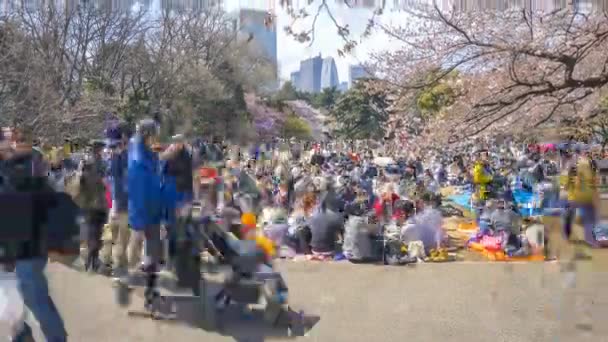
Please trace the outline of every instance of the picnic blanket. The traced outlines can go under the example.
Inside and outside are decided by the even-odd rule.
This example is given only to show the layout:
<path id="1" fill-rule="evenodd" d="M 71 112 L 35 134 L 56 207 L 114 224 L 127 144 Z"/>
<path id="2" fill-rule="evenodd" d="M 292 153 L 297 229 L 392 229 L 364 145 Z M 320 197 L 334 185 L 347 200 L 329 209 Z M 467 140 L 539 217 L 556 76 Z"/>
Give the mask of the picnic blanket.
<path id="1" fill-rule="evenodd" d="M 541 215 L 542 211 L 540 207 L 536 208 L 536 203 L 540 203 L 538 196 L 530 192 L 519 189 L 515 189 L 513 193 L 516 203 L 523 217 L 527 217 Z M 472 192 L 466 191 L 459 194 L 448 196 L 448 199 L 452 201 L 460 206 L 470 210 L 472 210 L 471 203 L 471 198 Z"/>

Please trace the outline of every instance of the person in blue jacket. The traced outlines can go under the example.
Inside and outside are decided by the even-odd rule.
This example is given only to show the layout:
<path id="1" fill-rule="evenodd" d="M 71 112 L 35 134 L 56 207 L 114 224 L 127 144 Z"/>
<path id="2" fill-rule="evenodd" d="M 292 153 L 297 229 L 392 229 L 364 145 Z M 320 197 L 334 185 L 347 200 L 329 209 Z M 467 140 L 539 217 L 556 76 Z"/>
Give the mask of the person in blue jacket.
<path id="1" fill-rule="evenodd" d="M 145 119 L 138 124 L 135 135 L 130 140 L 128 150 L 128 168 L 127 172 L 128 200 L 128 221 L 132 231 L 129 246 L 128 257 L 130 261 L 136 260 L 141 253 L 142 245 L 145 239 L 145 252 L 144 269 L 151 272 L 158 266 L 162 251 L 160 235 L 160 227 L 164 203 L 161 185 L 160 164 L 158 157 L 151 149 L 153 143 L 157 140 L 159 131 L 158 125 L 154 120 Z"/>
<path id="2" fill-rule="evenodd" d="M 110 148 L 110 153 L 107 160 L 107 180 L 110 186 L 112 204 L 107 227 L 110 231 L 110 239 L 104 240 L 101 252 L 100 253 L 102 261 L 106 266 L 111 266 L 112 270 L 115 275 L 119 275 L 127 270 L 127 259 L 126 254 L 130 236 L 130 232 L 128 220 L 127 170 L 128 168 L 128 154 L 127 147 L 129 135 L 126 125 L 121 125 L 109 128 L 106 133 L 107 143 Z"/>

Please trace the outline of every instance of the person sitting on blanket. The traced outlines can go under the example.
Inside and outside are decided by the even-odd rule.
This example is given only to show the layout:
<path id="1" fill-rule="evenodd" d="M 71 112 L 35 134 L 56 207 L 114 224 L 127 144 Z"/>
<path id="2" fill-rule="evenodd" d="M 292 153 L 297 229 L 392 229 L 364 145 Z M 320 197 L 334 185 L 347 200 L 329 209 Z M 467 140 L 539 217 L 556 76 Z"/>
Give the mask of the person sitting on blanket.
<path id="1" fill-rule="evenodd" d="M 308 225 L 311 235 L 310 243 L 313 259 L 324 260 L 332 257 L 336 250 L 336 242 L 338 235 L 343 229 L 344 220 L 341 214 L 333 212 L 322 206 L 321 210 L 317 213 L 309 220 Z"/>
<path id="2" fill-rule="evenodd" d="M 496 234 L 501 234 L 503 237 L 503 247 L 511 246 L 519 250 L 520 244 L 518 238 L 517 238 L 520 233 L 521 219 L 511 208 L 510 204 L 503 200 L 496 201 L 496 208 L 491 215 L 490 220 L 493 228 Z"/>

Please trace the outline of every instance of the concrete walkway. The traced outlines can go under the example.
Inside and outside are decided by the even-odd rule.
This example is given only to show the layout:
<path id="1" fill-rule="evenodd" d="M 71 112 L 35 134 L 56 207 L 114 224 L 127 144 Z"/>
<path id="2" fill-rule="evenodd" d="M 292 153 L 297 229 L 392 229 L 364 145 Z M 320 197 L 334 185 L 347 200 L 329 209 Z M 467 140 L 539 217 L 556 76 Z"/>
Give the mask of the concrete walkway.
<path id="1" fill-rule="evenodd" d="M 369 265 L 353 265 L 347 262 L 332 263 L 282 262 L 278 265 L 283 271 L 290 289 L 290 301 L 294 309 L 305 311 L 310 329 L 305 340 L 326 342 L 387 341 L 460 341 L 473 342 L 504 341 L 508 342 L 577 341 L 608 341 L 608 324 L 604 323 L 608 315 L 608 273 L 600 272 L 589 263 L 579 265 L 574 288 L 563 289 L 568 280 L 557 263 L 522 264 L 468 263 L 425 264 L 412 267 L 393 267 Z M 53 296 L 64 316 L 71 341 L 93 342 L 178 341 L 244 341 L 287 340 L 286 328 L 271 329 L 257 317 L 246 319 L 234 313 L 225 318 L 221 334 L 196 322 L 163 322 L 127 317 L 126 311 L 116 305 L 110 280 L 100 276 L 82 274 L 55 263 L 49 265 L 48 272 Z M 133 308 L 142 308 L 142 298 L 134 296 Z"/>

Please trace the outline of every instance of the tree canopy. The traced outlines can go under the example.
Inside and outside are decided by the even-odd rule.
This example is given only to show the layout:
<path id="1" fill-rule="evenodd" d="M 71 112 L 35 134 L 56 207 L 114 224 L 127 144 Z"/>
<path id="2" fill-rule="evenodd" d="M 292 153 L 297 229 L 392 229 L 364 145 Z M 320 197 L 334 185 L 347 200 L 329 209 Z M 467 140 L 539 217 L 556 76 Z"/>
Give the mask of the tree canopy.
<path id="1" fill-rule="evenodd" d="M 357 82 L 355 86 L 341 96 L 333 106 L 329 113 L 338 124 L 338 135 L 354 139 L 382 138 L 385 133 L 387 121 L 389 117 L 387 110 L 389 103 L 384 92 L 369 88 L 365 82 Z"/>
<path id="2" fill-rule="evenodd" d="M 481 134 L 510 131 L 514 133 L 560 122 L 567 117 L 590 118 L 596 115 L 601 93 L 608 85 L 608 15 L 606 7 L 583 13 L 570 5 L 544 12 L 505 3 L 505 8 L 462 10 L 457 7 L 443 7 L 435 0 L 427 4 L 407 2 L 407 7 L 393 8 L 408 19 L 404 21 L 383 21 L 383 15 L 390 5 L 383 0 L 371 16 L 363 36 L 352 33 L 348 25 L 335 20 L 326 0 L 311 8 L 296 9 L 290 0 L 282 2 L 296 22 L 308 21 L 312 25 L 301 31 L 295 31 L 295 25 L 287 29 L 296 39 L 308 43 L 313 40 L 316 32 L 316 21 L 307 19 L 327 14 L 333 21 L 344 43 L 337 53 L 345 54 L 352 52 L 369 37 L 379 34 L 392 39 L 391 49 L 375 53 L 365 65 L 366 70 L 380 80 L 375 85 L 397 97 L 415 101 L 417 109 L 430 113 L 439 112 L 436 120 L 428 120 L 426 130 L 433 136 L 430 140 L 456 140 Z M 412 120 L 410 106 L 402 106 L 401 110 L 395 110 L 405 121 Z M 455 70 L 459 72 L 454 87 L 445 84 Z M 457 99 L 449 93 L 453 90 L 458 90 Z M 433 75 L 433 77 L 417 77 L 420 75 Z M 439 110 L 449 107 L 449 111 Z"/>
<path id="3" fill-rule="evenodd" d="M 162 120 L 166 136 L 178 130 L 184 133 L 210 134 L 238 138 L 246 129 L 237 125 L 248 125 L 250 121 L 243 93 L 262 91 L 263 86 L 276 80 L 275 66 L 263 54 L 245 41 L 238 39 L 231 25 L 232 21 L 223 11 L 216 9 L 187 13 L 165 13 L 154 18 L 144 12 L 111 12 L 84 5 L 68 11 L 51 3 L 31 11 L 21 7 L 0 18 L 0 124 L 24 127 L 48 139 L 60 141 L 65 135 L 91 137 L 100 135 L 108 115 L 116 115 L 129 122 L 133 122 L 145 116 L 155 116 Z"/>

